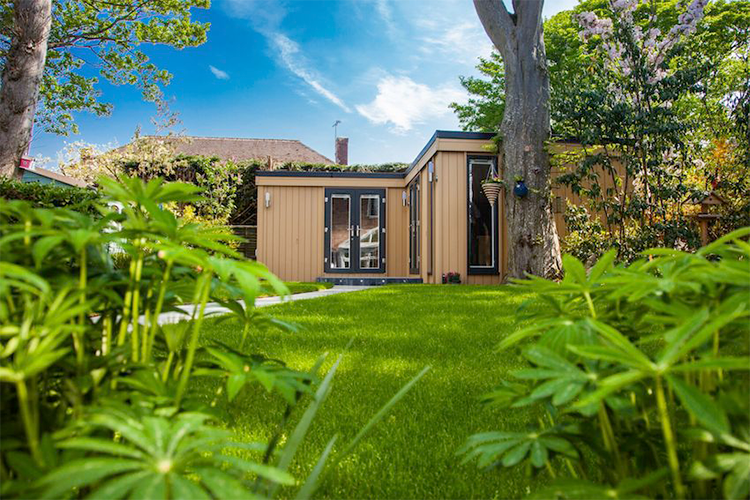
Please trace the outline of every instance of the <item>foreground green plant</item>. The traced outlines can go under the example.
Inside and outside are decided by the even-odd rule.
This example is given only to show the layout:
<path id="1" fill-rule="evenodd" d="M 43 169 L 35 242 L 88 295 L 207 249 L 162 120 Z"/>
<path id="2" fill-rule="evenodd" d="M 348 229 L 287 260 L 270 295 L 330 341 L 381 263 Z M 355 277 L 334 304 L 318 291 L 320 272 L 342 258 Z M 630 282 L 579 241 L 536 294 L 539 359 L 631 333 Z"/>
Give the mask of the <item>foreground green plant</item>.
<path id="1" fill-rule="evenodd" d="M 463 450 L 467 461 L 479 456 L 480 466 L 530 464 L 535 471 L 545 469 L 551 477 L 571 476 L 576 480 L 559 482 L 539 494 L 562 498 L 582 498 L 639 494 L 679 498 L 746 498 L 750 493 L 750 406 L 747 396 L 750 386 L 746 372 L 750 369 L 750 247 L 744 239 L 750 234 L 749 227 L 723 237 L 694 254 L 654 248 L 628 267 L 614 267 L 615 250 L 608 252 L 588 273 L 581 262 L 570 256 L 564 258 L 565 278 L 558 283 L 533 277 L 517 283 L 525 289 L 539 293 L 545 305 L 528 305 L 525 318 L 533 320 L 530 326 L 514 333 L 499 343 L 499 350 L 520 346 L 529 365 L 486 397 L 487 402 L 511 409 L 537 404 L 547 415 L 529 432 L 496 432 L 471 436 Z"/>
<path id="2" fill-rule="evenodd" d="M 233 498 L 269 495 L 280 485 L 296 486 L 285 465 L 276 461 L 280 433 L 294 409 L 310 397 L 318 407 L 323 401 L 315 387 L 320 362 L 310 371 L 297 371 L 259 352 L 247 353 L 241 345 L 203 345 L 200 334 L 208 303 L 226 286 L 238 291 L 245 301 L 229 301 L 233 315 L 244 320 L 247 334 L 273 325 L 292 332 L 295 328 L 254 311 L 255 298 L 261 293 L 288 294 L 286 287 L 261 264 L 241 258 L 228 244 L 237 238 L 220 230 L 177 219 L 165 205 L 199 200 L 195 186 L 125 178 L 118 182 L 102 177 L 102 205 L 97 207 L 99 215 L 62 209 L 34 209 L 28 202 L 0 200 L 0 418 L 0 495 L 5 498 L 76 497 L 107 498 Z M 221 414 L 214 410 L 216 401 L 200 399 L 189 392 L 195 378 L 211 376 L 224 379 L 230 402 L 245 386 L 257 384 L 281 395 L 289 405 L 289 415 L 268 434 L 277 436 L 268 443 L 240 444 L 223 428 Z M 182 314 L 184 321 L 164 325 L 163 312 Z M 126 266 L 114 266 L 112 253 L 127 254 Z M 309 492 L 314 492 L 320 473 L 302 485 Z M 296 447 L 283 446 L 285 460 L 294 458 Z M 335 369 L 329 371 L 322 385 L 328 392 Z M 319 462 L 324 467 L 328 453 Z"/>

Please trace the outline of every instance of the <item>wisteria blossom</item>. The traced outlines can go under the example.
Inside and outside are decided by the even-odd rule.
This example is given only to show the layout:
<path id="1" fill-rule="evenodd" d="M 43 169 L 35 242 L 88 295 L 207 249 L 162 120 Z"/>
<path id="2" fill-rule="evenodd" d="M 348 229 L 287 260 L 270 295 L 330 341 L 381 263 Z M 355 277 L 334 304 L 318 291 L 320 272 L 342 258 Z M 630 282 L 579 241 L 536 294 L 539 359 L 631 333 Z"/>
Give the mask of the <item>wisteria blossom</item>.
<path id="1" fill-rule="evenodd" d="M 580 35 L 585 42 L 597 36 L 601 39 L 601 49 L 607 56 L 606 63 L 608 68 L 626 77 L 630 76 L 639 60 L 644 60 L 648 85 L 654 85 L 669 75 L 663 63 L 667 52 L 677 44 L 682 37 L 694 33 L 704 14 L 704 9 L 709 0 L 693 0 L 684 12 L 679 16 L 677 24 L 664 36 L 659 28 L 652 27 L 645 31 L 634 22 L 633 14 L 642 0 L 615 0 L 610 2 L 611 9 L 615 15 L 615 19 L 600 18 L 593 12 L 585 12 L 578 15 L 578 21 L 582 28 Z M 626 48 L 629 44 L 623 42 L 630 42 L 639 49 L 639 54 L 629 52 Z"/>

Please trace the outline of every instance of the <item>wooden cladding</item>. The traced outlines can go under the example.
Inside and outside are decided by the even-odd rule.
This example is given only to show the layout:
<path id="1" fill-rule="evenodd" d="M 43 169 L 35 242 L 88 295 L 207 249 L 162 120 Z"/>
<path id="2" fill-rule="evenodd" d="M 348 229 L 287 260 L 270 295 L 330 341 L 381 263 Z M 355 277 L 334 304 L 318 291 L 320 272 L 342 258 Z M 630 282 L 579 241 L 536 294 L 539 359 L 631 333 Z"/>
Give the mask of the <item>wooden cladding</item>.
<path id="1" fill-rule="evenodd" d="M 440 139 L 427 148 L 414 168 L 403 178 L 369 176 L 361 178 L 332 177 L 274 176 L 258 177 L 258 204 L 257 257 L 283 280 L 312 281 L 321 276 L 352 277 L 419 277 L 426 283 L 441 283 L 443 273 L 459 272 L 465 284 L 500 284 L 506 275 L 508 250 L 507 229 L 504 201 L 505 191 L 501 192 L 496 206 L 498 220 L 495 237 L 498 269 L 483 275 L 469 273 L 468 163 L 470 157 L 496 158 L 483 148 L 490 142 L 483 140 Z M 381 207 L 385 216 L 385 273 L 348 273 L 345 269 L 327 274 L 324 269 L 325 247 L 325 189 L 371 191 L 376 188 L 385 194 L 385 202 Z M 579 204 L 581 199 L 566 188 L 553 183 L 553 212 L 559 235 L 565 236 L 564 212 L 567 202 Z M 614 186 L 612 176 L 601 176 L 602 189 Z M 414 207 L 414 192 L 418 192 L 418 201 Z M 419 265 L 410 267 L 416 257 Z M 553 180 L 560 172 L 553 171 Z M 561 150 L 574 146 L 562 145 Z M 434 172 L 429 176 L 430 163 Z M 415 220 L 419 221 L 418 227 L 413 226 Z"/>

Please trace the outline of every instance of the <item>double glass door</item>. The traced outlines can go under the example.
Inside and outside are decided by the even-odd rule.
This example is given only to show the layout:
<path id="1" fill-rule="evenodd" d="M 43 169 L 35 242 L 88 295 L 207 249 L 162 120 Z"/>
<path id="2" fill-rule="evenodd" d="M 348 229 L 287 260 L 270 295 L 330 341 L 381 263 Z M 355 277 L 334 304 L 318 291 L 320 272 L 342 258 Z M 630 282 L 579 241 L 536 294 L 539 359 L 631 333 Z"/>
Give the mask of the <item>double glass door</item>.
<path id="1" fill-rule="evenodd" d="M 359 273 L 385 273 L 385 189 L 340 189 L 328 188 L 325 194 L 325 242 L 324 263 L 326 272 Z"/>

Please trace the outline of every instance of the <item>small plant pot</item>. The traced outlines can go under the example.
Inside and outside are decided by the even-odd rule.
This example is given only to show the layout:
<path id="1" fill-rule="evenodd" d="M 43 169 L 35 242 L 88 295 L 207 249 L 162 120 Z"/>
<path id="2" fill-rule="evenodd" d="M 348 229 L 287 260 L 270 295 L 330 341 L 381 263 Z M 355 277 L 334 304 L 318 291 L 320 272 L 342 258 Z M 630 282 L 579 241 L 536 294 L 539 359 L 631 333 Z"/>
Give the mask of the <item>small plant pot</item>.
<path id="1" fill-rule="evenodd" d="M 520 198 L 527 196 L 528 192 L 528 188 L 523 180 L 519 180 L 521 181 L 516 181 L 516 183 L 513 190 L 515 196 L 519 197 Z"/>
<path id="2" fill-rule="evenodd" d="M 461 278 L 459 273 L 454 272 L 450 272 L 442 275 L 442 283 L 445 284 L 461 284 Z"/>
<path id="3" fill-rule="evenodd" d="M 497 200 L 498 200 L 499 194 L 502 188 L 502 184 L 495 182 L 485 182 L 482 186 L 482 190 L 492 206 L 494 206 Z"/>

